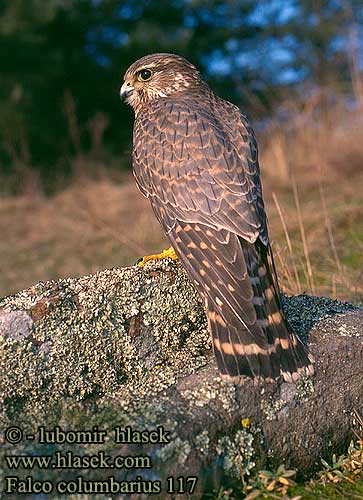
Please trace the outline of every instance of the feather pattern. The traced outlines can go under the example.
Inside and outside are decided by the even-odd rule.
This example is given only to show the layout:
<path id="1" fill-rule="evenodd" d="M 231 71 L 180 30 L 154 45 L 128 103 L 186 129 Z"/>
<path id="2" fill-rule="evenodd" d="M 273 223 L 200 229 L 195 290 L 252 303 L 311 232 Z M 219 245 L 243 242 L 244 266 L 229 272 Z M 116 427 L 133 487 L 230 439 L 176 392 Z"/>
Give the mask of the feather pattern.
<path id="1" fill-rule="evenodd" d="M 221 376 L 233 382 L 240 382 L 245 376 L 266 380 L 274 380 L 280 377 L 288 381 L 295 380 L 303 373 L 312 374 L 312 358 L 298 337 L 293 333 L 282 312 L 278 285 L 269 240 L 262 191 L 256 139 L 247 119 L 236 106 L 215 96 L 190 63 L 184 63 L 179 56 L 165 55 L 174 70 L 185 76 L 185 89 L 178 80 L 178 90 L 167 95 L 160 82 L 160 93 L 167 96 L 149 99 L 146 103 L 135 104 L 136 115 L 133 142 L 133 169 L 136 182 L 142 193 L 150 199 L 153 210 L 183 265 L 204 300 L 216 358 Z M 150 58 L 156 68 L 163 54 L 142 58 L 143 65 Z"/>

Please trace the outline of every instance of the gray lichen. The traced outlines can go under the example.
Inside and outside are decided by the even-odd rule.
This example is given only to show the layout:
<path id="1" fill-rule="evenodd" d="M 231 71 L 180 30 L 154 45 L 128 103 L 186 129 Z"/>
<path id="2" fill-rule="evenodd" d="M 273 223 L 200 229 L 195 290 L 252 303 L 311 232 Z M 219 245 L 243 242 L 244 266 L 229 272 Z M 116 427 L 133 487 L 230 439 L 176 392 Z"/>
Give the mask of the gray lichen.
<path id="1" fill-rule="evenodd" d="M 296 401 L 298 401 L 302 402 L 307 401 L 312 394 L 313 394 L 315 389 L 314 386 L 313 380 L 309 377 L 301 377 L 297 383 L 296 384 L 296 391 L 294 396 Z"/>
<path id="2" fill-rule="evenodd" d="M 289 384 L 285 383 L 281 384 L 279 392 L 277 397 L 271 396 L 267 399 L 262 398 L 260 403 L 261 409 L 267 420 L 271 421 L 283 416 L 289 416 L 289 407 L 304 403 L 309 400 L 309 398 L 314 392 L 314 383 L 312 378 L 307 376 L 303 376 L 294 384 Z"/>
<path id="3" fill-rule="evenodd" d="M 156 454 L 157 456 L 162 462 L 167 463 L 171 460 L 176 461 L 178 464 L 183 465 L 187 459 L 191 450 L 191 447 L 188 441 L 183 441 L 178 436 L 175 440 L 159 449 Z"/>
<path id="4" fill-rule="evenodd" d="M 168 261 L 148 263 L 144 269 L 137 267 L 102 271 L 93 276 L 42 283 L 13 297 L 6 298 L 0 304 L 2 330 L 14 332 L 14 322 L 25 324 L 23 332 L 3 335 L 1 345 L 4 367 L 2 383 L 3 402 L 9 408 L 20 404 L 35 406 L 46 399 L 48 404 L 62 397 L 78 401 L 97 395 L 111 394 L 126 382 L 141 390 L 141 382 L 145 381 L 148 389 L 162 390 L 175 382 L 175 371 L 183 365 L 186 373 L 205 363 L 209 355 L 210 345 L 203 312 L 198 295 L 180 266 Z M 140 326 L 145 334 L 140 338 Z"/>
<path id="5" fill-rule="evenodd" d="M 210 440 L 209 435 L 207 430 L 203 430 L 201 433 L 197 434 L 194 440 L 195 445 L 198 452 L 204 457 L 208 456 L 210 449 Z"/>
<path id="6" fill-rule="evenodd" d="M 11 311 L 6 314 L 0 314 L 0 336 L 6 339 L 6 338 L 17 341 L 20 341 L 31 335 L 33 323 L 31 318 L 26 312 L 22 311 Z"/>
<path id="7" fill-rule="evenodd" d="M 226 383 L 217 375 L 207 380 L 202 386 L 191 389 L 186 389 L 181 391 L 181 395 L 186 401 L 188 405 L 192 410 L 195 408 L 202 408 L 206 407 L 213 411 L 213 408 L 216 402 L 230 415 L 234 413 L 239 409 L 235 399 L 236 389 L 233 385 Z"/>
<path id="8" fill-rule="evenodd" d="M 261 401 L 261 409 L 266 418 L 266 420 L 273 420 L 277 417 L 279 413 L 287 404 L 286 400 L 280 399 L 279 399 L 275 401 L 269 400 L 265 400 L 265 399 Z"/>
<path id="9" fill-rule="evenodd" d="M 219 439 L 216 447 L 216 451 L 223 461 L 223 468 L 228 475 L 238 478 L 250 474 L 250 472 L 255 466 L 253 441 L 254 443 L 254 435 L 243 429 L 239 429 L 233 437 L 224 436 Z"/>
<path id="10" fill-rule="evenodd" d="M 246 414 L 240 405 L 242 389 L 223 382 L 217 374 L 203 307 L 199 297 L 180 265 L 169 260 L 150 262 L 142 269 L 136 266 L 130 268 L 106 270 L 91 276 L 40 283 L 12 297 L 0 300 L 0 355 L 2 362 L 0 381 L 1 426 L 17 423 L 25 432 L 32 431 L 39 425 L 51 426 L 58 425 L 65 429 L 78 429 L 95 426 L 111 431 L 114 426 L 132 426 L 138 429 L 154 429 L 161 423 L 170 434 L 170 443 L 152 448 L 153 469 L 148 477 L 162 476 L 166 462 L 170 468 L 175 463 L 175 471 L 196 460 L 207 464 L 222 463 L 225 472 L 238 477 L 251 471 L 258 459 L 256 450 L 262 447 L 263 432 L 257 433 L 256 428 L 263 428 L 264 421 L 253 422 L 260 412 L 250 409 Z M 335 321 L 332 315 L 354 310 L 354 306 L 304 295 L 283 300 L 287 315 L 297 332 L 303 334 L 328 315 L 328 321 Z M 293 407 L 303 408 L 314 394 L 311 380 L 302 380 L 296 384 L 283 384 L 269 397 L 262 400 L 262 412 L 266 420 L 283 419 Z M 122 445 L 117 451 L 111 438 L 101 446 L 107 453 L 123 453 Z M 34 444 L 22 442 L 16 450 L 20 453 L 34 453 Z M 236 431 L 237 422 L 248 416 L 252 420 L 249 428 Z M 86 450 L 97 454 L 98 446 L 93 445 Z M 85 453 L 85 447 L 81 445 L 74 452 Z M 340 337 L 347 332 L 337 328 Z M 36 452 L 41 455 L 45 450 L 37 448 Z M 56 475 L 56 470 L 43 473 Z"/>
<path id="11" fill-rule="evenodd" d="M 42 401 L 50 404 L 61 397 L 79 401 L 92 397 L 112 394 L 116 391 L 142 396 L 152 389 L 156 393 L 166 389 L 175 383 L 176 377 L 196 371 L 211 359 L 211 347 L 203 308 L 199 297 L 180 265 L 168 260 L 148 263 L 144 268 L 137 267 L 107 270 L 89 276 L 40 283 L 0 302 L 0 329 L 3 333 L 0 345 L 4 368 L 1 382 L 3 401 L 11 412 L 19 407 L 42 405 Z M 321 318 L 334 313 L 354 310 L 354 306 L 327 299 L 298 296 L 283 301 L 290 322 L 301 333 Z M 217 377 L 194 394 L 183 393 L 183 397 L 189 402 L 201 407 L 217 399 L 225 398 L 224 408 L 231 412 L 235 411 L 233 389 Z"/>
<path id="12" fill-rule="evenodd" d="M 362 306 L 355 305 L 350 303 L 345 303 L 325 297 L 317 297 L 303 294 L 291 297 L 282 296 L 282 301 L 284 310 L 293 329 L 303 338 L 305 338 L 307 333 L 314 325 L 317 321 L 331 317 L 360 309 Z"/>

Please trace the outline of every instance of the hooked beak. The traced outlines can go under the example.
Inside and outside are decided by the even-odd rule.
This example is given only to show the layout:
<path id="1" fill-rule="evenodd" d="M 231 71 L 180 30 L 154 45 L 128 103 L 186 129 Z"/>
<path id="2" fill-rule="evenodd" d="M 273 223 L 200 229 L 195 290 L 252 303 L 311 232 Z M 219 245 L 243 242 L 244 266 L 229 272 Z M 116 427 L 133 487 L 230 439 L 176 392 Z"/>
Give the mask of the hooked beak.
<path id="1" fill-rule="evenodd" d="M 120 93 L 120 98 L 124 100 L 126 100 L 134 91 L 134 87 L 131 86 L 130 82 L 123 82 L 125 83 L 121 86 Z"/>

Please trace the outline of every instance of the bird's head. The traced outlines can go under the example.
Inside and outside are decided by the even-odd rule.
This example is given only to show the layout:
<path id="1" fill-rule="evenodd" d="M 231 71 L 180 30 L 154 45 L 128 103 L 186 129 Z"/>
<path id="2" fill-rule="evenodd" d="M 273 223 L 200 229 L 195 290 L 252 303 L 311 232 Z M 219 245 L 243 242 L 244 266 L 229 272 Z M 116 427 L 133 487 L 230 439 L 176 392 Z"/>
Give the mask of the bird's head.
<path id="1" fill-rule="evenodd" d="M 200 74 L 192 64 L 179 55 L 163 53 L 158 53 L 145 56 L 132 64 L 125 73 L 124 82 L 120 90 L 120 96 L 136 110 L 149 101 L 176 95 L 203 85 Z"/>

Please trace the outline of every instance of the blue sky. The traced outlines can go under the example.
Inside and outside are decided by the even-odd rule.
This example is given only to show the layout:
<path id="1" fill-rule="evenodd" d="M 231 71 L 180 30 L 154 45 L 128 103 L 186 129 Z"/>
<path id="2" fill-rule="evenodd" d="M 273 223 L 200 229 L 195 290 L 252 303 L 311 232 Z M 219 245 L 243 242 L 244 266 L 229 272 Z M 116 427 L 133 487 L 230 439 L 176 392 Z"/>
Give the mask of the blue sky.
<path id="1" fill-rule="evenodd" d="M 294 66 L 295 55 L 297 51 L 297 43 L 293 36 L 289 35 L 278 40 L 271 37 L 256 45 L 243 43 L 237 38 L 230 38 L 226 43 L 223 51 L 215 51 L 205 61 L 211 74 L 230 74 L 232 64 L 237 65 L 240 72 L 255 72 L 259 69 L 261 79 L 268 78 L 271 83 L 285 85 L 299 82 L 306 76 L 304 68 L 297 70 Z M 298 4 L 295 0 L 259 0 L 253 12 L 243 21 L 253 26 L 257 26 L 263 29 L 271 24 L 271 19 L 276 26 L 283 25 L 299 15 Z M 101 37 L 106 43 L 110 43 L 117 48 L 128 42 L 128 33 L 122 33 L 106 25 L 103 30 L 89 34 L 89 52 L 95 56 L 100 64 L 107 65 L 109 60 L 101 54 L 95 52 L 95 46 L 93 37 Z M 234 25 L 240 26 L 241 20 L 238 16 L 228 19 L 228 2 L 218 5 L 219 11 L 214 10 L 212 14 L 208 8 L 201 14 L 208 17 L 212 24 L 218 26 L 219 22 L 225 23 L 227 18 L 232 29 Z M 138 18 L 142 13 L 142 7 L 140 3 L 140 9 L 131 7 L 125 2 L 119 2 L 118 14 L 124 19 Z M 192 14 L 186 16 L 184 20 L 185 27 L 193 28 L 195 21 Z M 357 52 L 360 69 L 363 69 L 363 50 Z M 347 43 L 345 41 L 336 39 L 336 45 Z M 360 44 L 363 39 L 362 28 L 360 26 Z M 174 4 L 184 0 L 173 0 Z M 99 3 L 103 0 L 94 0 L 95 3 Z"/>

